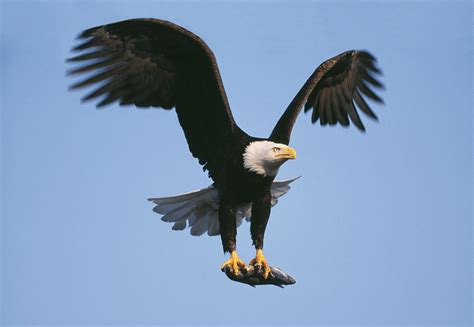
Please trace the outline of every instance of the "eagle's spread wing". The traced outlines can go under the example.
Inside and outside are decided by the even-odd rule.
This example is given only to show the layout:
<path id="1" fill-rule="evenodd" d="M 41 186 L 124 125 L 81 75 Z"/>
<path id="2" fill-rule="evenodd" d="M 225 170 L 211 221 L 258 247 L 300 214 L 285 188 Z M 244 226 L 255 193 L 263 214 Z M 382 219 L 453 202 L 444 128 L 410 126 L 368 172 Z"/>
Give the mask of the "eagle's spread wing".
<path id="1" fill-rule="evenodd" d="M 167 21 L 155 19 L 133 19 L 87 29 L 78 37 L 84 41 L 72 50 L 86 52 L 69 59 L 70 62 L 85 62 L 83 66 L 70 70 L 69 74 L 91 73 L 86 79 L 75 84 L 71 88 L 79 88 L 96 84 L 97 88 L 82 99 L 87 100 L 103 97 L 96 107 L 100 107 L 116 101 L 123 105 L 134 105 L 138 107 L 160 107 L 166 109 L 176 108 L 179 121 L 183 129 L 191 152 L 208 171 L 212 178 L 218 177 L 218 169 L 225 157 L 229 140 L 241 131 L 235 123 L 228 102 L 214 55 L 207 45 L 197 36 L 183 28 Z"/>
<path id="2" fill-rule="evenodd" d="M 366 115 L 376 120 L 378 119 L 364 99 L 363 95 L 382 104 L 382 100 L 371 88 L 383 88 L 382 84 L 374 77 L 382 72 L 376 67 L 376 60 L 369 52 L 352 50 L 340 54 L 322 63 L 310 77 L 295 97 L 281 117 L 271 134 L 270 139 L 279 142 L 288 144 L 293 126 L 301 109 L 305 104 L 305 112 L 313 108 L 311 122 L 315 123 L 319 120 L 321 125 L 334 125 L 339 123 L 344 126 L 348 126 L 350 121 L 362 131 L 366 130 L 359 116 L 356 106 Z"/>

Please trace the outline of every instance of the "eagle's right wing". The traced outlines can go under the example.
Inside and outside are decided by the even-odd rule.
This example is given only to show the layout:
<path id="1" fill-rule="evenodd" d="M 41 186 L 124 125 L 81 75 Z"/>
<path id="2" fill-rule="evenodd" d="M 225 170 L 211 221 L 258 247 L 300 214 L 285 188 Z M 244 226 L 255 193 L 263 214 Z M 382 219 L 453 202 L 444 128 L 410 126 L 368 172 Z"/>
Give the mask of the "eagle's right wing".
<path id="1" fill-rule="evenodd" d="M 182 27 L 166 21 L 155 19 L 133 19 L 87 29 L 78 37 L 85 41 L 72 49 L 76 51 L 88 51 L 69 59 L 70 62 L 85 62 L 83 66 L 72 69 L 68 72 L 73 75 L 92 72 L 88 78 L 73 85 L 72 89 L 95 85 L 99 86 L 82 100 L 90 100 L 103 96 L 97 107 L 117 101 L 122 105 L 134 105 L 138 107 L 160 107 L 166 109 L 176 108 L 179 121 L 183 129 L 191 152 L 209 172 L 210 176 L 215 179 L 220 171 L 216 168 L 223 164 L 228 145 L 233 137 L 242 132 L 235 123 L 228 102 L 214 55 L 207 45 L 197 36 Z"/>

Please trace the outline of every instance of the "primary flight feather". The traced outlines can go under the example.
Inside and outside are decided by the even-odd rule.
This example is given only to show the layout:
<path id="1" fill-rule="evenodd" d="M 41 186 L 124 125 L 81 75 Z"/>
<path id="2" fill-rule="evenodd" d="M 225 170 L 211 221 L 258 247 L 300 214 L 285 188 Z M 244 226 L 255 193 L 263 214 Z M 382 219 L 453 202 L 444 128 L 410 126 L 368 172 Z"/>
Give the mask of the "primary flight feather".
<path id="1" fill-rule="evenodd" d="M 210 236 L 220 234 L 224 251 L 232 254 L 221 268 L 229 267 L 236 275 L 247 266 L 238 256 L 236 250 L 236 229 L 244 219 L 249 220 L 252 240 L 257 254 L 250 264 L 262 269 L 263 278 L 268 278 L 270 268 L 263 254 L 263 239 L 271 208 L 289 189 L 289 184 L 295 180 L 274 181 L 280 166 L 288 160 L 296 158 L 296 151 L 288 146 L 293 126 L 301 110 L 312 111 L 311 123 L 348 126 L 352 122 L 360 131 L 366 131 L 358 110 L 373 119 L 378 119 L 363 97 L 382 103 L 382 99 L 372 89 L 384 87 L 376 78 L 380 71 L 376 64 L 376 59 L 367 51 L 346 51 L 322 63 L 309 78 L 282 115 L 268 138 L 253 137 L 244 132 L 235 122 L 226 96 L 215 57 L 207 45 L 197 36 L 182 27 L 167 21 L 156 19 L 131 19 L 84 30 L 79 37 L 82 43 L 72 49 L 80 54 L 67 60 L 85 64 L 68 71 L 72 75 L 90 73 L 88 77 L 71 86 L 72 89 L 96 86 L 83 100 L 98 100 L 97 108 L 115 102 L 124 105 L 170 109 L 175 108 L 179 122 L 184 132 L 190 151 L 212 178 L 213 184 L 208 188 L 173 197 L 149 199 L 156 204 L 154 211 L 164 215 L 162 220 L 174 223 L 173 228 L 178 231 L 190 226 L 192 235 L 200 235 L 207 231 Z"/>

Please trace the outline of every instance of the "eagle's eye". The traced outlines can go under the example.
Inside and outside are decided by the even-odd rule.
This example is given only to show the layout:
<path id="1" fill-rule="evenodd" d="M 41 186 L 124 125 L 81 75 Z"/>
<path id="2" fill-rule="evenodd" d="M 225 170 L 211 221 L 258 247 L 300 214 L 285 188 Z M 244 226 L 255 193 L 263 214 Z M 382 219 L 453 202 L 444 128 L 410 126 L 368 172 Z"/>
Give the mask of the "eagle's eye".
<path id="1" fill-rule="evenodd" d="M 278 152 L 280 151 L 280 148 L 278 147 L 273 147 L 273 152 L 277 153 Z"/>

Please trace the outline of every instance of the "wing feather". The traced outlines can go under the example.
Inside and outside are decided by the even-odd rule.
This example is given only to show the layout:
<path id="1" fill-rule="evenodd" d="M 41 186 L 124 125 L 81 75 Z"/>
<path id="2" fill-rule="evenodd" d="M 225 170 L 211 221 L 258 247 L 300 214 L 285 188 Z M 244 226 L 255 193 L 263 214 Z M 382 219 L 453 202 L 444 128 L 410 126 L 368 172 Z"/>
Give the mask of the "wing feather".
<path id="1" fill-rule="evenodd" d="M 356 90 L 356 92 L 354 94 L 354 100 L 357 105 L 357 107 L 361 109 L 361 111 L 371 118 L 377 121 L 379 119 L 378 118 L 374 112 L 371 109 L 358 90 Z"/>
<path id="2" fill-rule="evenodd" d="M 320 94 L 318 105 L 320 117 L 320 123 L 322 126 L 327 124 L 327 117 L 325 107 L 326 109 L 326 92 L 321 92 L 321 96 Z"/>
<path id="3" fill-rule="evenodd" d="M 345 124 L 344 125 L 345 122 L 343 114 L 343 105 L 339 103 L 339 99 L 337 90 L 335 88 L 331 88 L 331 93 L 332 107 L 334 110 L 335 116 L 337 120 L 340 124 L 344 126 Z"/>

